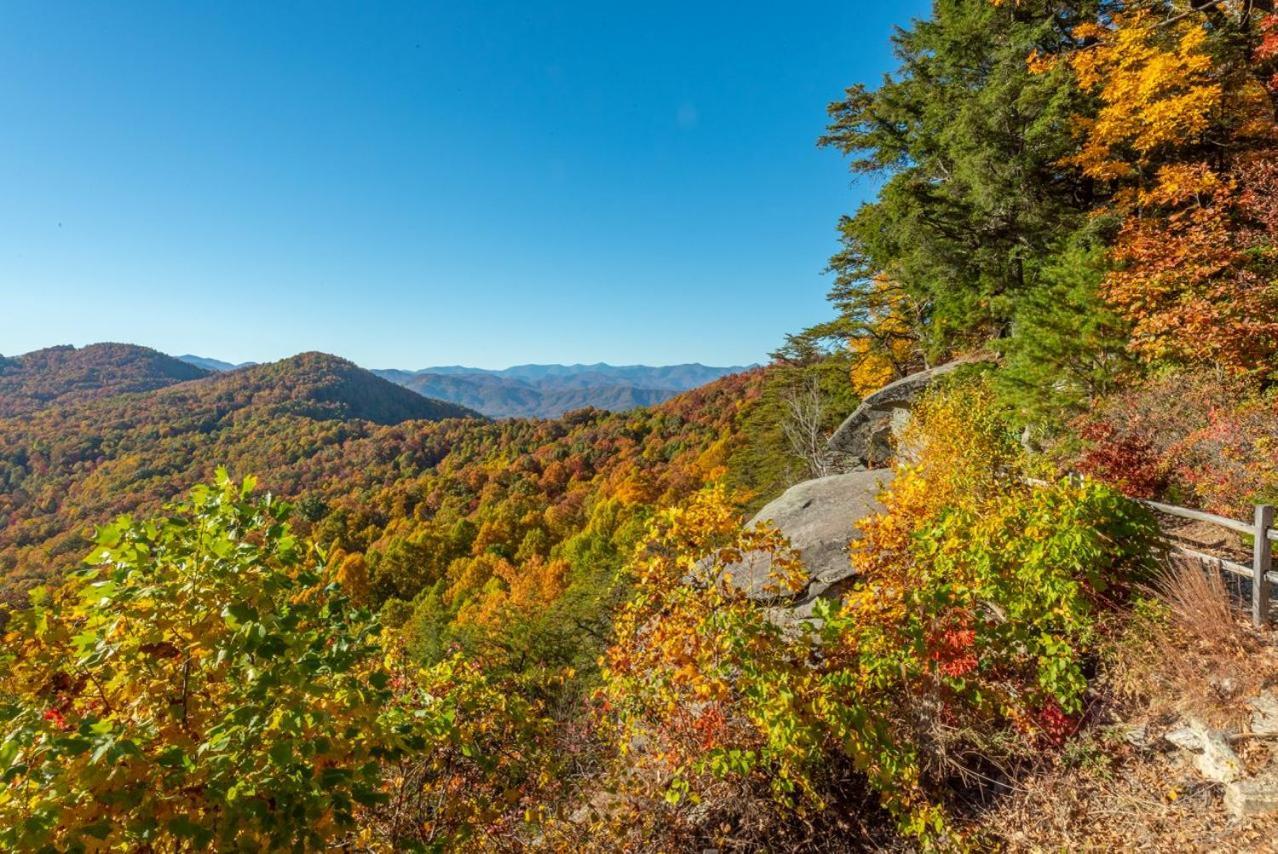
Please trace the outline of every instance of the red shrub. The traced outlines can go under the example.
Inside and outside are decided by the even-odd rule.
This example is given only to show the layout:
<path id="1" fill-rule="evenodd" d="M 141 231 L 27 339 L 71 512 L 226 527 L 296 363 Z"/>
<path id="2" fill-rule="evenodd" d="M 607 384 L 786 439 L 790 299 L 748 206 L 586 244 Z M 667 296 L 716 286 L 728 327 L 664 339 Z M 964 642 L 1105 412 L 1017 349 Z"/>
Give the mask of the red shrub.
<path id="1" fill-rule="evenodd" d="M 1167 497 L 1176 502 L 1240 518 L 1249 514 L 1252 503 L 1278 498 L 1278 394 L 1248 383 L 1205 373 L 1193 375 L 1175 375 L 1153 380 L 1108 399 L 1076 426 L 1085 446 L 1070 464 L 1136 497 Z"/>
<path id="2" fill-rule="evenodd" d="M 1083 426 L 1079 434 L 1088 444 L 1074 467 L 1081 472 L 1111 485 L 1130 497 L 1153 498 L 1161 494 L 1167 484 L 1167 478 L 1157 454 L 1151 444 L 1142 437 L 1122 434 L 1114 425 L 1106 422 L 1093 422 Z"/>

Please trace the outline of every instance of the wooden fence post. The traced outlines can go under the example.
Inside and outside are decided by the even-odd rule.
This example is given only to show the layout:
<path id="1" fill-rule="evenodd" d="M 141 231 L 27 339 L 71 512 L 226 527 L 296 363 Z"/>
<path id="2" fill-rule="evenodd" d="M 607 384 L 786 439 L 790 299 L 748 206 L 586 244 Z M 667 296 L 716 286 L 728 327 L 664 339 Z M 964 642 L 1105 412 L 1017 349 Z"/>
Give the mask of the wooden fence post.
<path id="1" fill-rule="evenodd" d="M 1272 545 L 1268 534 L 1273 525 L 1275 517 L 1275 507 L 1270 505 L 1256 505 L 1254 520 L 1253 582 L 1252 597 L 1252 610 L 1253 622 L 1256 627 L 1262 627 L 1267 623 L 1269 607 L 1269 595 L 1267 574 L 1273 568 Z"/>

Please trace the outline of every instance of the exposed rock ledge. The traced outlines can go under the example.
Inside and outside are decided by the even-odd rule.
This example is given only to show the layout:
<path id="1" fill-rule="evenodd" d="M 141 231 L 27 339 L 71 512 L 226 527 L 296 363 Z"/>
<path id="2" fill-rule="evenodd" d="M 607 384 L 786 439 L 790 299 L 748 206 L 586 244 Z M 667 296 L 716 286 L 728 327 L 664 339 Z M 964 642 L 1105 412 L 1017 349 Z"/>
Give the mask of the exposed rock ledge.
<path id="1" fill-rule="evenodd" d="M 936 379 L 965 365 L 990 360 L 991 356 L 980 355 L 960 359 L 909 375 L 893 382 L 864 398 L 860 405 L 843 421 L 829 439 L 829 446 L 837 458 L 847 461 L 849 467 L 858 465 L 871 467 L 885 463 L 891 452 L 889 438 L 904 422 L 913 403 Z"/>
<path id="2" fill-rule="evenodd" d="M 797 593 L 780 597 L 765 588 L 769 580 L 771 556 L 763 552 L 747 553 L 740 564 L 730 567 L 734 582 L 752 598 L 775 605 L 770 614 L 779 623 L 786 624 L 811 617 L 815 602 L 822 597 L 836 598 L 845 590 L 854 574 L 848 558 L 848 544 L 860 535 L 855 523 L 881 509 L 877 496 L 882 486 L 891 481 L 890 469 L 833 475 L 796 484 L 760 510 L 748 523 L 751 527 L 768 520 L 788 537 L 793 547 L 798 550 L 809 578 L 806 587 Z"/>

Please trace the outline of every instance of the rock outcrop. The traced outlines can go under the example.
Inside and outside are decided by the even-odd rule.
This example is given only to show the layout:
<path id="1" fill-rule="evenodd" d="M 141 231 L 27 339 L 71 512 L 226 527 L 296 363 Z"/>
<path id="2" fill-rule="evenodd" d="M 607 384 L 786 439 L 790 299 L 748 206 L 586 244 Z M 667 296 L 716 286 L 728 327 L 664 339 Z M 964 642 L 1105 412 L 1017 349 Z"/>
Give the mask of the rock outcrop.
<path id="1" fill-rule="evenodd" d="M 788 537 L 793 547 L 799 552 L 809 578 L 806 587 L 794 594 L 780 596 L 767 588 L 771 566 L 770 554 L 758 552 L 747 553 L 739 564 L 729 567 L 734 582 L 755 599 L 773 606 L 769 613 L 777 623 L 786 624 L 811 618 L 814 604 L 822 597 L 835 598 L 845 589 L 854 574 L 848 558 L 848 543 L 859 536 L 855 522 L 881 509 L 877 496 L 882 486 L 891 481 L 891 470 L 881 470 L 832 475 L 796 484 L 759 511 L 749 522 L 750 527 L 768 521 Z"/>
<path id="2" fill-rule="evenodd" d="M 1278 813 L 1278 759 L 1271 758 L 1266 766 L 1251 773 L 1230 744 L 1243 737 L 1269 739 L 1278 735 L 1278 696 L 1268 691 L 1246 701 L 1251 713 L 1250 727 L 1245 736 L 1233 729 L 1223 730 L 1213 729 L 1197 718 L 1189 717 L 1179 726 L 1164 733 L 1162 740 L 1192 757 L 1194 766 L 1204 779 L 1224 785 L 1224 805 L 1235 820 Z"/>
<path id="3" fill-rule="evenodd" d="M 1242 819 L 1270 815 L 1278 812 L 1278 773 L 1272 770 L 1249 778 L 1232 782 L 1225 786 L 1224 804 L 1226 808 L 1235 819 Z"/>
<path id="4" fill-rule="evenodd" d="M 937 379 L 963 366 L 987 360 L 986 355 L 957 360 L 906 376 L 887 385 L 866 397 L 856 409 L 838 427 L 829 440 L 830 451 L 849 468 L 882 465 L 890 459 L 893 436 L 897 434 L 907 419 L 909 411 L 916 399 Z"/>

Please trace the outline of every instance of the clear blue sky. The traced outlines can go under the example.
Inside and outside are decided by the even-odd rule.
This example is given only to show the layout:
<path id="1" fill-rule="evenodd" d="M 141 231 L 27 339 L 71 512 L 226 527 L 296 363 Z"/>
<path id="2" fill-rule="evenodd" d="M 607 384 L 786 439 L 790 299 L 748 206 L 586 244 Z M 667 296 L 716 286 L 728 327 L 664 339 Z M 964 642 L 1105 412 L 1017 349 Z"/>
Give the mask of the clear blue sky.
<path id="1" fill-rule="evenodd" d="M 331 351 L 371 367 L 585 361 L 735 364 L 761 360 L 785 335 L 829 316 L 823 267 L 836 246 L 835 224 L 874 188 L 852 180 L 837 152 L 815 148 L 828 104 L 854 81 L 875 81 L 892 66 L 888 41 L 892 26 L 926 13 L 927 3 L 613 3 L 9 2 L 0 6 L 0 353 L 11 355 L 54 344 L 116 340 L 233 360 L 270 360 L 308 349 Z"/>

